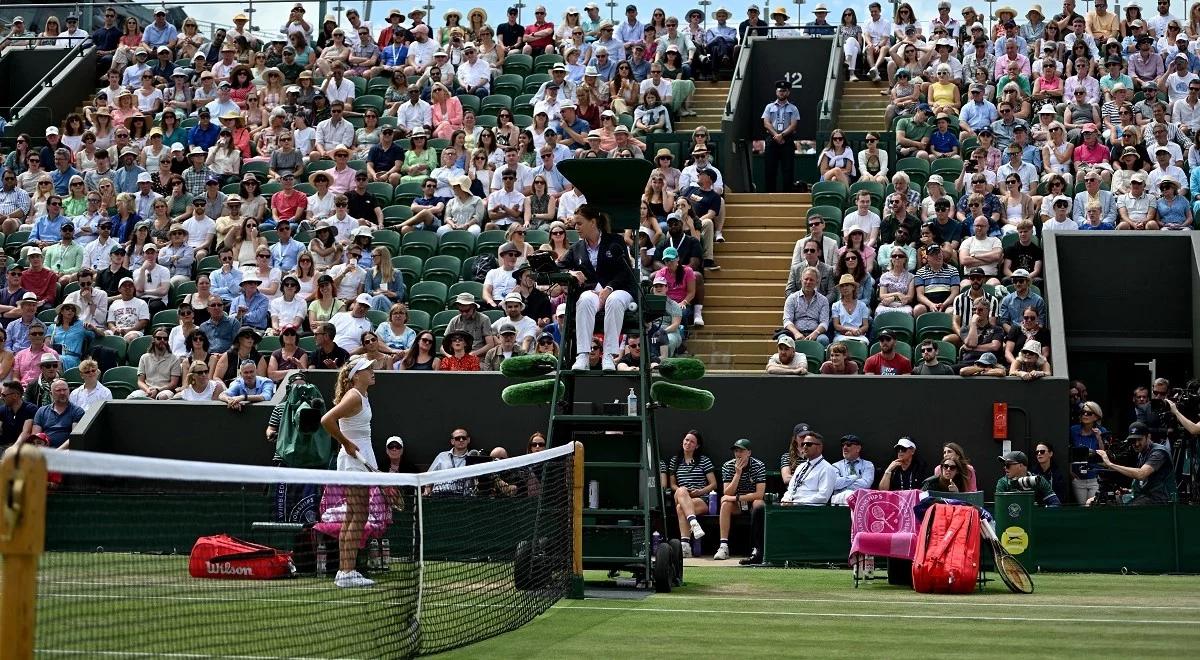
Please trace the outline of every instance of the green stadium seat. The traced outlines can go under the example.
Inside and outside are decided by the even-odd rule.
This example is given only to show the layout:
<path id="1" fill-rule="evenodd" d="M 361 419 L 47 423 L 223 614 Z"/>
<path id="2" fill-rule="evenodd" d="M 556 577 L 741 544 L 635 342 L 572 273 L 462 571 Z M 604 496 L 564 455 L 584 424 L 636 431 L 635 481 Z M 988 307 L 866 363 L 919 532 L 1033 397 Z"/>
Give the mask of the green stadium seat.
<path id="1" fill-rule="evenodd" d="M 532 106 L 522 106 L 514 109 L 513 123 L 521 129 L 528 129 L 533 125 L 532 110 Z"/>
<path id="2" fill-rule="evenodd" d="M 397 204 L 384 207 L 383 211 L 384 225 L 395 225 L 411 218 L 413 214 L 411 208 L 406 205 Z"/>
<path id="3" fill-rule="evenodd" d="M 72 390 L 83 383 L 83 379 L 78 367 L 70 368 L 62 374 L 62 378 L 68 382 Z"/>
<path id="4" fill-rule="evenodd" d="M 314 351 L 316 348 L 316 343 L 314 335 L 308 335 L 299 338 L 298 345 L 303 350 L 310 352 Z"/>
<path id="5" fill-rule="evenodd" d="M 430 329 L 435 335 L 439 336 L 443 335 L 448 324 L 459 313 L 457 309 L 443 310 L 433 315 L 431 322 Z"/>
<path id="6" fill-rule="evenodd" d="M 1019 235 L 1015 232 L 1008 232 L 1003 234 L 1001 238 L 1002 242 L 1002 247 L 1006 250 L 1010 247 L 1017 244 L 1019 240 Z M 1031 244 L 1041 246 L 1041 239 L 1035 234 L 1031 240 Z"/>
<path id="7" fill-rule="evenodd" d="M 505 316 L 504 312 L 502 310 L 495 309 L 491 310 L 484 310 L 482 313 L 493 323 L 499 320 Z"/>
<path id="8" fill-rule="evenodd" d="M 107 335 L 93 340 L 93 346 L 103 346 L 112 350 L 117 354 L 117 363 L 124 363 L 127 353 L 128 347 L 127 343 L 122 337 L 111 335 Z"/>
<path id="9" fill-rule="evenodd" d="M 253 173 L 259 179 L 261 184 L 267 180 L 269 173 L 269 163 L 258 161 L 256 162 L 247 162 L 242 164 L 241 172 L 243 176 L 247 173 Z"/>
<path id="10" fill-rule="evenodd" d="M 876 334 L 883 330 L 889 330 L 896 335 L 897 340 L 904 342 L 912 342 L 914 334 L 914 318 L 908 313 L 897 311 L 893 312 L 883 312 L 876 317 L 873 326 Z"/>
<path id="11" fill-rule="evenodd" d="M 392 262 L 393 268 L 400 270 L 405 279 L 406 287 L 411 291 L 414 284 L 420 280 L 420 275 L 423 265 L 422 259 L 413 255 L 402 255 L 392 257 Z"/>
<path id="12" fill-rule="evenodd" d="M 513 105 L 512 97 L 504 94 L 493 94 L 484 98 L 481 103 L 479 114 L 498 115 L 501 110 L 506 109 L 512 109 Z"/>
<path id="13" fill-rule="evenodd" d="M 431 319 L 429 314 L 423 310 L 409 309 L 408 316 L 407 325 L 418 331 L 430 329 Z"/>
<path id="14" fill-rule="evenodd" d="M 464 230 L 454 230 L 444 233 L 441 237 L 438 252 L 439 255 L 449 255 L 456 256 L 460 261 L 473 255 L 475 247 L 475 235 L 468 231 Z"/>
<path id="15" fill-rule="evenodd" d="M 144 335 L 129 343 L 126 358 L 126 362 L 133 367 L 137 366 L 141 356 L 150 349 L 153 339 L 151 335 Z"/>
<path id="16" fill-rule="evenodd" d="M 265 230 L 260 232 L 260 236 L 267 241 L 268 245 L 273 245 L 278 242 L 279 239 L 277 230 Z"/>
<path id="17" fill-rule="evenodd" d="M 927 312 L 916 318 L 915 326 L 915 341 L 921 341 L 928 338 L 939 342 L 945 336 L 953 332 L 952 318 L 950 314 L 942 312 Z"/>
<path id="18" fill-rule="evenodd" d="M 174 309 L 166 309 L 155 314 L 151 321 L 151 327 L 154 328 L 161 326 L 173 327 L 179 325 L 179 319 L 178 310 Z"/>
<path id="19" fill-rule="evenodd" d="M 392 255 L 400 255 L 401 236 L 397 231 L 382 229 L 384 230 L 375 230 L 372 235 L 372 245 L 382 245 L 388 248 Z"/>
<path id="20" fill-rule="evenodd" d="M 921 158 L 910 157 L 900 159 L 896 164 L 896 170 L 904 172 L 908 174 L 913 185 L 919 187 L 923 187 L 928 179 L 931 169 L 929 161 Z"/>
<path id="21" fill-rule="evenodd" d="M 375 110 L 378 115 L 382 115 L 385 107 L 385 102 L 383 97 L 374 95 L 365 94 L 355 98 L 351 107 L 357 112 L 361 112 L 369 108 Z"/>
<path id="22" fill-rule="evenodd" d="M 372 181 L 367 184 L 367 191 L 373 198 L 380 207 L 385 207 L 392 203 L 394 194 L 394 190 L 392 186 L 386 182 Z"/>
<path id="23" fill-rule="evenodd" d="M 533 70 L 534 74 L 544 74 L 549 72 L 552 67 L 556 64 L 565 62 L 563 56 L 551 53 L 539 55 L 534 59 L 533 66 Z"/>
<path id="24" fill-rule="evenodd" d="M 107 386 L 114 384 L 124 384 L 137 390 L 137 368 L 130 366 L 118 366 L 106 370 L 102 375 L 101 382 Z"/>
<path id="25" fill-rule="evenodd" d="M 483 284 L 475 281 L 459 281 L 450 287 L 448 293 L 448 300 L 452 300 L 460 293 L 466 292 L 472 294 L 478 300 L 482 299 L 484 289 Z"/>
<path id="26" fill-rule="evenodd" d="M 365 160 L 352 159 L 348 163 L 348 167 L 358 172 L 367 173 L 367 165 Z M 389 197 L 384 203 L 390 203 L 390 195 Z"/>
<path id="27" fill-rule="evenodd" d="M 490 91 L 495 94 L 501 94 L 511 96 L 516 96 L 522 92 L 524 85 L 524 80 L 523 76 L 512 74 L 502 74 L 495 77 Z M 476 96 L 476 107 L 480 107 Z"/>
<path id="28" fill-rule="evenodd" d="M 850 191 L 846 185 L 838 181 L 821 181 L 814 184 L 811 189 L 812 200 L 813 206 L 820 206 L 825 205 L 834 206 L 838 208 L 844 208 Z"/>
<path id="29" fill-rule="evenodd" d="M 873 181 L 859 181 L 850 186 L 848 198 L 845 207 L 854 207 L 854 198 L 858 191 L 863 190 L 867 191 L 871 195 L 873 207 L 882 207 L 885 198 L 884 191 L 884 185 Z"/>
<path id="30" fill-rule="evenodd" d="M 310 196 L 316 193 L 315 186 L 309 183 L 305 182 L 303 183 L 298 183 L 295 185 L 295 189 L 305 194 Z"/>
<path id="31" fill-rule="evenodd" d="M 506 232 L 503 230 L 485 230 L 478 235 L 475 242 L 475 255 L 490 253 L 494 254 L 506 240 Z"/>
<path id="32" fill-rule="evenodd" d="M 381 323 L 388 321 L 388 313 L 380 310 L 370 309 L 367 313 L 367 318 L 370 320 L 372 327 L 376 327 Z"/>
<path id="33" fill-rule="evenodd" d="M 409 206 L 415 198 L 421 195 L 421 182 L 411 181 L 399 184 L 395 187 L 393 197 L 393 203 L 398 205 Z"/>
<path id="34" fill-rule="evenodd" d="M 963 169 L 963 161 L 958 159 L 950 158 L 939 158 L 931 164 L 930 174 L 936 174 L 942 176 L 944 180 L 953 181 L 957 180 Z"/>
<path id="35" fill-rule="evenodd" d="M 445 309 L 448 287 L 443 282 L 422 280 L 413 285 L 409 291 L 409 308 L 424 311 L 432 316 Z"/>
<path id="36" fill-rule="evenodd" d="M 538 91 L 543 84 L 551 80 L 551 76 L 547 73 L 535 73 L 525 77 L 524 84 L 520 93 L 533 95 Z"/>
<path id="37" fill-rule="evenodd" d="M 839 207 L 826 205 L 818 205 L 810 208 L 807 212 L 805 218 L 805 225 L 807 225 L 807 219 L 814 215 L 819 215 L 826 220 L 825 234 L 830 236 L 841 232 L 834 232 L 830 227 L 835 224 L 840 228 L 844 213 Z"/>
<path id="38" fill-rule="evenodd" d="M 428 145 L 430 149 L 439 152 L 450 145 L 449 139 L 441 138 L 433 138 L 428 141 Z"/>
<path id="39" fill-rule="evenodd" d="M 410 254 L 418 257 L 425 261 L 436 253 L 438 242 L 438 237 L 435 232 L 421 231 L 413 231 L 404 235 L 401 247 L 401 254 Z"/>
<path id="40" fill-rule="evenodd" d="M 37 312 L 36 318 L 44 324 L 53 324 L 57 315 L 57 309 L 52 308 Z"/>
<path id="41" fill-rule="evenodd" d="M 226 195 L 236 195 L 240 193 L 240 183 L 230 183 L 225 185 L 221 187 L 221 192 Z"/>
<path id="42" fill-rule="evenodd" d="M 952 344 L 948 342 L 939 340 L 935 340 L 935 344 L 937 348 L 938 361 L 943 364 L 952 365 L 957 362 L 957 348 Z"/>
<path id="43" fill-rule="evenodd" d="M 474 267 L 477 261 L 481 257 L 473 256 L 466 259 L 462 262 L 462 267 L 460 273 L 461 280 L 473 280 L 474 272 Z"/>
<path id="44" fill-rule="evenodd" d="M 503 73 L 525 76 L 532 72 L 534 60 L 531 56 L 520 53 L 509 53 L 505 55 L 503 66 Z"/>
<path id="45" fill-rule="evenodd" d="M 202 274 L 214 271 L 220 268 L 220 263 L 218 255 L 209 255 L 200 260 L 200 261 L 197 265 L 197 272 Z"/>
<path id="46" fill-rule="evenodd" d="M 422 281 L 436 281 L 444 283 L 447 287 L 459 281 L 461 266 L 461 259 L 451 255 L 437 255 L 429 258 L 425 261 L 421 277 Z"/>
<path id="47" fill-rule="evenodd" d="M 819 342 L 810 340 L 798 340 L 796 343 L 796 351 L 805 355 L 808 365 L 808 369 L 810 373 L 817 373 L 820 369 L 825 351 L 825 349 Z"/>
<path id="48" fill-rule="evenodd" d="M 263 356 L 268 356 L 273 352 L 281 347 L 282 343 L 280 337 L 276 336 L 263 336 L 255 347 Z"/>
<path id="49" fill-rule="evenodd" d="M 537 248 L 549 241 L 549 232 L 545 230 L 529 229 L 531 230 L 527 230 L 525 239 L 527 243 Z"/>
<path id="50" fill-rule="evenodd" d="M 857 341 L 844 341 L 839 343 L 847 347 L 848 357 L 858 363 L 861 368 L 868 356 L 867 352 L 868 348 L 864 343 Z M 828 358 L 828 353 L 826 357 Z"/>
<path id="51" fill-rule="evenodd" d="M 457 96 L 464 111 L 469 110 L 477 115 L 479 114 L 480 102 L 479 97 L 473 94 L 463 93 L 457 94 Z"/>
<path id="52" fill-rule="evenodd" d="M 354 84 L 356 96 L 361 97 L 367 93 L 368 82 L 366 78 L 361 76 L 346 76 Z"/>
<path id="53" fill-rule="evenodd" d="M 497 117 L 492 115 L 483 115 L 477 113 L 476 121 L 476 125 L 482 128 L 495 128 L 498 124 Z"/>

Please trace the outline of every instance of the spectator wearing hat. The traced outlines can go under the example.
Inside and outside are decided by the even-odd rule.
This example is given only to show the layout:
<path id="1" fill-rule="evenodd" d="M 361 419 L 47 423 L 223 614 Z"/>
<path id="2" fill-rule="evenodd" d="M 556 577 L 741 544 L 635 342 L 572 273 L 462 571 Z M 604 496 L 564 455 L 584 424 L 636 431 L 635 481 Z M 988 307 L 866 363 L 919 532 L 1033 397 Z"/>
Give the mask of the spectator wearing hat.
<path id="1" fill-rule="evenodd" d="M 5 347 L 14 354 L 30 345 L 29 332 L 34 322 L 41 323 L 36 319 L 37 307 L 37 296 L 31 292 L 24 292 L 18 300 L 17 304 L 17 314 L 15 319 L 7 323 L 5 330 Z"/>
<path id="2" fill-rule="evenodd" d="M 49 309 L 53 304 L 57 295 L 58 275 L 44 266 L 44 256 L 42 250 L 36 247 L 31 247 L 26 251 L 25 255 L 29 265 L 21 274 L 21 286 L 27 291 L 34 294 L 37 298 L 39 309 Z"/>
<path id="3" fill-rule="evenodd" d="M 995 490 L 996 494 L 1033 491 L 1036 505 L 1058 507 L 1061 503 L 1051 484 L 1045 477 L 1038 475 L 1030 475 L 1028 469 L 1029 462 L 1025 453 L 1020 451 L 1009 451 L 998 457 L 1003 465 L 1004 475 L 998 479 Z M 1030 489 L 1017 481 L 1030 476 L 1034 478 L 1034 486 Z M 1099 450 L 1096 454 L 1103 455 L 1104 463 L 1110 464 L 1103 450 Z M 1168 455 L 1164 464 L 1170 466 L 1170 459 Z M 1143 436 L 1147 439 L 1145 444 L 1149 444 L 1148 433 Z M 1162 503 L 1167 501 L 1164 495 Z M 1129 467 L 1125 470 L 1134 470 Z M 1134 432 L 1133 426 L 1130 434 Z M 1117 465 L 1112 467 L 1117 470 Z"/>
<path id="4" fill-rule="evenodd" d="M 979 131 L 987 127 L 1000 118 L 997 107 L 985 96 L 986 87 L 979 83 L 971 83 L 967 102 L 963 104 L 959 116 L 960 139 L 964 139 L 969 136 L 974 136 Z"/>
<path id="5" fill-rule="evenodd" d="M 1027 309 L 1033 309 L 1039 315 L 1039 323 L 1045 324 L 1047 319 L 1045 301 L 1040 295 L 1032 290 L 1030 285 L 1031 273 L 1024 269 L 1018 269 L 1012 273 L 1012 281 L 1015 290 L 1005 296 L 1002 300 L 998 318 L 998 322 L 1003 325 L 1006 331 L 1010 331 L 1015 327 L 1021 326 L 1023 312 Z"/>
<path id="6" fill-rule="evenodd" d="M 193 146 L 188 153 L 188 158 L 191 164 L 181 175 L 185 183 L 188 193 L 194 198 L 201 198 L 205 195 L 207 182 L 211 179 L 215 179 L 216 175 L 208 166 L 206 162 L 207 154 L 206 150 L 200 146 Z M 216 194 L 223 194 L 217 189 Z M 197 125 L 193 130 L 200 127 Z M 218 207 L 217 212 L 221 211 Z M 214 134 L 214 143 L 216 136 Z"/>
<path id="7" fill-rule="evenodd" d="M 981 301 L 986 303 L 988 319 L 994 324 L 999 314 L 1001 297 L 991 293 L 983 286 L 987 276 L 981 267 L 974 267 L 967 271 L 968 275 L 964 289 L 954 298 L 952 308 L 952 334 L 945 336 L 943 340 L 955 345 L 961 345 L 961 336 L 965 333 L 969 321 L 972 317 L 975 301 Z"/>
<path id="8" fill-rule="evenodd" d="M 794 338 L 787 334 L 781 334 L 775 341 L 777 351 L 769 357 L 766 367 L 766 373 L 770 375 L 808 375 L 807 360 L 805 355 L 796 351 Z"/>
<path id="9" fill-rule="evenodd" d="M 124 337 L 127 342 L 131 342 L 142 335 L 142 331 L 149 325 L 150 317 L 149 307 L 146 301 L 135 296 L 135 283 L 132 277 L 124 277 L 118 284 L 118 299 L 109 302 L 107 321 L 107 329 L 110 334 Z M 10 330 L 10 341 L 12 334 Z"/>
<path id="10" fill-rule="evenodd" d="M 481 371 L 480 357 L 470 351 L 474 339 L 471 334 L 461 330 L 450 330 L 448 327 L 442 346 L 443 355 L 438 366 L 438 371 Z M 484 355 L 493 350 L 494 346 L 485 351 Z"/>
<path id="11" fill-rule="evenodd" d="M 943 249 L 940 245 L 930 245 L 924 249 L 925 264 L 915 272 L 915 290 L 917 303 L 914 307 L 914 316 L 919 316 L 926 312 L 945 312 L 951 308 L 960 288 L 960 280 L 957 269 L 945 263 Z"/>
<path id="12" fill-rule="evenodd" d="M 800 116 L 798 108 L 790 102 L 791 85 L 786 81 L 780 80 L 775 83 L 775 101 L 766 106 L 761 117 L 762 123 L 768 135 L 765 154 L 766 181 L 766 191 L 769 193 L 777 191 L 777 178 L 782 168 L 783 192 L 792 192 L 794 188 L 795 147 L 794 142 Z"/>
<path id="13" fill-rule="evenodd" d="M 154 20 L 145 27 L 142 36 L 143 44 L 155 48 L 166 46 L 172 49 L 176 48 L 178 37 L 178 31 L 175 26 L 167 21 L 166 11 L 161 8 L 155 9 Z"/>
<path id="14" fill-rule="evenodd" d="M 918 489 L 920 485 L 929 474 L 923 461 L 915 456 L 917 447 L 912 438 L 902 437 L 896 442 L 894 447 L 896 458 L 888 464 L 880 478 L 878 490 L 909 490 Z"/>
<path id="15" fill-rule="evenodd" d="M 825 3 L 819 3 L 813 8 L 814 20 L 805 24 L 804 33 L 809 35 L 818 36 L 826 36 L 835 34 L 837 27 L 827 22 L 828 9 Z"/>
<path id="16" fill-rule="evenodd" d="M 523 355 L 527 352 L 517 340 L 518 332 L 517 327 L 505 319 L 500 319 L 498 322 L 497 333 L 499 337 L 499 343 L 488 350 L 480 360 L 480 371 L 499 371 L 502 362 L 511 357 Z"/>
<path id="17" fill-rule="evenodd" d="M 60 364 L 59 353 L 47 342 L 48 336 L 48 329 L 41 321 L 35 320 L 29 324 L 27 333 L 28 345 L 23 349 L 14 351 L 11 376 L 27 388 L 39 379 L 42 369 L 42 365 L 52 365 L 57 369 Z M 34 403 L 39 403 L 38 399 L 34 397 Z M 53 379 L 49 378 L 47 384 Z"/>
<path id="18" fill-rule="evenodd" d="M 831 465 L 836 474 L 833 484 L 833 492 L 830 500 L 830 504 L 846 506 L 849 495 L 858 490 L 870 489 L 874 483 L 875 467 L 870 461 L 861 457 L 862 447 L 861 439 L 853 434 L 847 434 L 841 438 L 840 442 L 843 459 Z"/>
<path id="19" fill-rule="evenodd" d="M 84 248 L 74 241 L 75 228 L 73 222 L 67 221 L 62 224 L 60 241 L 49 246 L 44 252 L 46 268 L 59 274 L 58 280 L 59 284 L 64 285 L 72 282 L 83 265 Z"/>
<path id="20" fill-rule="evenodd" d="M 1128 71 L 1135 84 L 1140 89 L 1149 81 L 1158 81 L 1166 71 L 1162 56 L 1154 51 L 1154 38 L 1147 35 L 1143 35 L 1136 38 L 1136 50 L 1128 59 Z"/>
<path id="21" fill-rule="evenodd" d="M 281 189 L 272 194 L 270 207 L 273 219 L 277 226 L 284 224 L 289 224 L 297 226 L 307 218 L 308 196 L 295 188 L 295 173 L 291 171 L 284 171 L 279 178 Z"/>
<path id="22" fill-rule="evenodd" d="M 438 50 L 438 43 L 430 38 L 430 32 L 427 25 L 419 24 L 411 28 L 412 39 L 408 46 L 408 54 L 404 68 L 405 76 L 420 76 L 426 73 L 430 67 L 434 65 L 435 61 L 434 55 Z"/>
<path id="23" fill-rule="evenodd" d="M 509 293 L 515 289 L 517 284 L 514 276 L 518 259 L 521 255 L 519 250 L 515 244 L 509 241 L 499 247 L 500 266 L 489 270 L 484 280 L 483 295 L 483 301 L 489 309 L 500 309 L 503 301 Z"/>
<path id="24" fill-rule="evenodd" d="M 1026 381 L 1030 381 L 1046 377 L 1051 375 L 1051 367 L 1047 358 L 1042 355 L 1043 345 L 1035 339 L 1028 339 L 1010 365 L 1009 375 L 1018 377 Z"/>
<path id="25" fill-rule="evenodd" d="M 147 303 L 150 314 L 154 314 L 165 309 L 170 286 L 171 274 L 169 270 L 158 263 L 159 251 L 157 245 L 152 242 L 147 242 L 143 247 L 143 261 L 133 273 L 136 295 Z"/>
<path id="26" fill-rule="evenodd" d="M 863 370 L 864 374 L 883 375 L 906 375 L 912 372 L 911 360 L 906 356 L 896 352 L 896 337 L 888 328 L 878 332 L 877 338 L 880 350 L 866 359 Z"/>
<path id="27" fill-rule="evenodd" d="M 1030 44 L 1035 44 L 1043 39 L 1045 28 L 1047 24 L 1040 5 L 1035 4 L 1030 7 L 1026 14 L 1027 22 L 1020 26 L 1020 35 Z"/>
<path id="28" fill-rule="evenodd" d="M 515 169 L 506 166 L 496 173 L 500 178 L 501 184 L 500 188 L 493 191 L 487 198 L 487 213 L 489 221 L 485 227 L 487 229 L 505 229 L 514 223 L 521 224 L 524 219 L 524 206 L 526 198 L 522 191 L 516 188 L 519 172 Z M 509 151 L 506 156 L 514 153 Z"/>
<path id="29" fill-rule="evenodd" d="M 766 468 L 762 461 L 752 456 L 752 445 L 749 439 L 742 438 L 734 442 L 731 449 L 735 457 L 723 464 L 721 484 L 724 484 L 720 501 L 719 527 L 720 533 L 720 546 L 712 559 L 724 560 L 729 558 L 728 540 L 733 516 L 740 515 L 762 508 L 766 485 Z M 763 538 L 758 534 L 753 532 L 753 538 L 759 539 Z"/>
<path id="30" fill-rule="evenodd" d="M 488 318 L 479 312 L 479 304 L 472 294 L 464 292 L 458 295 L 451 303 L 460 312 L 450 322 L 447 326 L 446 333 L 447 338 L 452 331 L 463 331 L 470 338 L 471 342 L 466 349 L 477 356 L 482 356 L 491 348 L 496 345 L 495 333 Z"/>
<path id="31" fill-rule="evenodd" d="M 260 331 L 264 331 L 270 326 L 270 299 L 258 290 L 263 281 L 255 274 L 246 274 L 239 284 L 241 293 L 233 299 L 230 305 L 230 312 L 239 322 L 243 326 L 253 328 Z"/>
<path id="32" fill-rule="evenodd" d="M 735 29 L 726 24 L 731 15 L 728 9 L 719 6 L 712 16 L 717 23 L 705 30 L 703 37 L 703 44 L 706 51 L 707 58 L 701 61 L 698 68 L 711 75 L 716 79 L 717 71 L 722 68 L 731 64 L 738 35 Z"/>
<path id="33" fill-rule="evenodd" d="M 537 320 L 524 315 L 525 303 L 520 293 L 514 290 L 510 292 L 504 297 L 502 306 L 505 316 L 492 323 L 492 328 L 498 335 L 503 325 L 511 325 L 517 330 L 516 339 L 516 345 L 526 352 L 532 351 L 535 339 L 539 331 Z"/>

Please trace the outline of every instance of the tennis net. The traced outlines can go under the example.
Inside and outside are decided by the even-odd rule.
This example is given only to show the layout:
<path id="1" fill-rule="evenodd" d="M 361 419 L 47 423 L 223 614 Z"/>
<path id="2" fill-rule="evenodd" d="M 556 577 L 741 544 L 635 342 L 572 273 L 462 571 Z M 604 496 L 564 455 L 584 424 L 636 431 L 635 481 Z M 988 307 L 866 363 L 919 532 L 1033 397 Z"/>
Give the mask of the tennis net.
<path id="1" fill-rule="evenodd" d="M 428 654 L 466 645 L 522 626 L 568 593 L 574 573 L 575 450 L 569 445 L 536 454 L 431 473 L 401 475 L 225 465 L 76 452 L 45 452 L 47 468 L 62 477 L 46 498 L 46 540 L 37 575 L 35 648 L 38 654 L 101 657 L 387 658 Z M 367 514 L 356 567 L 374 585 L 339 589 L 332 578 L 339 565 L 339 534 L 364 506 Z M 275 510 L 284 492 L 302 494 L 283 523 Z M 308 506 L 313 523 L 293 522 Z M 197 542 L 220 534 L 235 538 Z"/>

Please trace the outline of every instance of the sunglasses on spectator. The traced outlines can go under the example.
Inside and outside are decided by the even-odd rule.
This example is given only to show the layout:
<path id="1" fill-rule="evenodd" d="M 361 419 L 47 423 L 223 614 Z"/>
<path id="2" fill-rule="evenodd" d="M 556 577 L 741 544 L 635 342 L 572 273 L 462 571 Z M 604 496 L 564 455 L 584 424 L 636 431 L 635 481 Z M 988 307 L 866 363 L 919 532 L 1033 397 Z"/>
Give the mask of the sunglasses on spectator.
<path id="1" fill-rule="evenodd" d="M 942 464 L 941 466 L 943 470 L 957 470 L 957 465 L 950 463 L 946 463 L 948 464 Z"/>

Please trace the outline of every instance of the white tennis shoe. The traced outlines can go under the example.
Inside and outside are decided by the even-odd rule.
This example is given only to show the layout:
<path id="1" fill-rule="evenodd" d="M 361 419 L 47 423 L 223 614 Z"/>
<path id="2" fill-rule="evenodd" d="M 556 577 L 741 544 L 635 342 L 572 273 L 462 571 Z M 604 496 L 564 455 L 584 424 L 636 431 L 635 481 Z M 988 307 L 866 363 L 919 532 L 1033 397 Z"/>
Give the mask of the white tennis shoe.
<path id="1" fill-rule="evenodd" d="M 368 579 L 356 570 L 352 571 L 339 571 L 334 580 L 335 586 L 342 588 L 346 588 L 369 587 L 375 585 L 375 581 Z"/>

